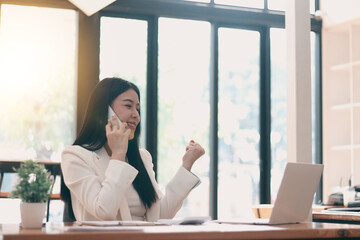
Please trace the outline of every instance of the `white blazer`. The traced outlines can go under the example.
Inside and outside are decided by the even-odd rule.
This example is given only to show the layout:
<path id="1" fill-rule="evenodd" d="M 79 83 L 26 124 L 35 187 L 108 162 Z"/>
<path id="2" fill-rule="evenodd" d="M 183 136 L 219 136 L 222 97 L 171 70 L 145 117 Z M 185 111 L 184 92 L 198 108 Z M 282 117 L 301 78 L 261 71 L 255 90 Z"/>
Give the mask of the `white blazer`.
<path id="1" fill-rule="evenodd" d="M 62 153 L 62 160 L 61 165 L 64 181 L 71 193 L 72 205 L 75 216 L 77 221 L 92 220 L 132 220 L 132 218 L 126 198 L 127 190 L 134 180 L 138 172 L 134 167 L 127 163 L 122 161 L 110 159 L 104 147 L 97 151 L 93 152 L 79 146 L 67 146 Z M 146 212 L 146 221 L 156 221 L 159 219 L 168 219 L 173 218 L 182 205 L 183 201 L 192 189 L 200 182 L 199 178 L 181 166 L 176 174 L 166 187 L 166 191 L 165 195 L 162 194 L 156 182 L 153 169 L 152 158 L 149 152 L 144 149 L 140 149 L 140 154 L 155 190 L 157 195 L 157 200 Z"/>

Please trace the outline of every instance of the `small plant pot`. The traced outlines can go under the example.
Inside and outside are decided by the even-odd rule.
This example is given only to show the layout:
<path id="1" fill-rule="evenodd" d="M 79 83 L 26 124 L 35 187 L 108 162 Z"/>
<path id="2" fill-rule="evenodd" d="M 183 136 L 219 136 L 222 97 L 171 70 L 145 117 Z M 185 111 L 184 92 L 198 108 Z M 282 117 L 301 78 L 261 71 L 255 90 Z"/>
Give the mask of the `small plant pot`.
<path id="1" fill-rule="evenodd" d="M 42 227 L 46 209 L 46 202 L 42 203 L 27 203 L 21 202 L 20 204 L 21 222 L 22 228 L 29 229 L 37 228 L 41 228 Z"/>

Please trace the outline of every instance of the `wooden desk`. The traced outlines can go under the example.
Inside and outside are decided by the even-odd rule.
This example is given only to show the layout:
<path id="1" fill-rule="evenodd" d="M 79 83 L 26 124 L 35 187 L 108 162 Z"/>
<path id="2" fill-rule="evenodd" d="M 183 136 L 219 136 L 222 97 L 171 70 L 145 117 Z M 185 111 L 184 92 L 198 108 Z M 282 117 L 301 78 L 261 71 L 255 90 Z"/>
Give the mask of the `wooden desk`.
<path id="1" fill-rule="evenodd" d="M 209 239 L 214 240 L 247 239 L 339 239 L 343 238 L 350 239 L 360 239 L 360 226 L 356 225 L 325 223 L 311 223 L 269 226 L 217 224 L 213 223 L 208 223 L 204 225 L 194 226 L 189 225 L 167 226 L 153 226 L 139 227 L 133 230 L 128 230 L 80 232 L 64 232 L 47 227 L 40 230 L 19 230 L 18 225 L 3 224 L 2 227 L 3 240 L 77 240 L 83 239 L 90 240 L 100 239 L 105 240 L 123 239 L 130 240 L 187 240 L 185 239 L 205 240 Z"/>
<path id="2" fill-rule="evenodd" d="M 314 205 L 312 209 L 313 210 L 313 214 L 312 214 L 314 223 L 315 222 L 340 223 L 355 224 L 360 224 L 360 212 L 344 212 L 340 211 L 324 212 L 322 211 L 331 208 L 333 208 L 333 206 L 320 206 Z M 262 205 L 257 205 L 252 208 L 253 211 L 256 218 L 269 218 L 271 214 L 272 208 L 273 206 L 269 204 L 260 204 Z"/>
<path id="3" fill-rule="evenodd" d="M 315 222 L 319 222 L 338 223 L 359 224 L 360 224 L 360 213 L 358 212 L 314 212 L 313 215 L 313 221 Z"/>
<path id="4" fill-rule="evenodd" d="M 256 218 L 270 218 L 273 206 L 272 204 L 260 204 L 258 205 L 254 205 L 252 208 L 253 213 Z M 312 207 L 312 211 L 315 212 L 319 212 L 327 209 L 332 207 L 330 206 L 325 206 L 317 205 L 313 205 Z"/>

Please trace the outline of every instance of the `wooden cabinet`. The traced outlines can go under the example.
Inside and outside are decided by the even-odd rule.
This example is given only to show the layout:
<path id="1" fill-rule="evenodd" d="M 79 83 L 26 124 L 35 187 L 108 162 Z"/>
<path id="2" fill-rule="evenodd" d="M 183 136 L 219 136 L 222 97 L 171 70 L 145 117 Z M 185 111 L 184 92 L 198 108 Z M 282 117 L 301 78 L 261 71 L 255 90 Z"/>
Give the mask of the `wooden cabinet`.
<path id="1" fill-rule="evenodd" d="M 324 199 L 339 186 L 346 187 L 351 179 L 352 184 L 360 184 L 360 18 L 338 24 L 324 27 L 323 32 L 323 161 L 325 165 L 323 182 L 324 190 Z"/>

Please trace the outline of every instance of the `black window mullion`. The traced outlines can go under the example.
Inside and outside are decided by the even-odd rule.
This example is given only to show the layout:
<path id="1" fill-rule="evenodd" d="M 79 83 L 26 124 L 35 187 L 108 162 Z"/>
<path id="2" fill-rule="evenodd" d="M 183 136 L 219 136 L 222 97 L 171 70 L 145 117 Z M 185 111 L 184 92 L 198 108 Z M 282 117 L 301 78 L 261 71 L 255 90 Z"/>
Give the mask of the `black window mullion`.
<path id="1" fill-rule="evenodd" d="M 210 216 L 214 219 L 218 219 L 218 154 L 218 27 L 216 23 L 212 23 L 211 28 L 211 46 L 210 81 L 210 144 L 210 207 Z"/>
<path id="2" fill-rule="evenodd" d="M 315 11 L 320 10 L 320 5 L 319 0 L 315 0 Z"/>
<path id="3" fill-rule="evenodd" d="M 321 32 L 317 32 L 315 39 L 315 68 L 316 73 L 314 81 L 315 81 L 315 121 L 315 127 L 314 132 L 315 136 L 314 157 L 314 162 L 320 164 L 323 162 L 323 156 L 322 151 L 323 147 L 322 143 L 323 143 L 322 135 L 323 137 L 322 126 L 322 69 L 322 51 L 321 47 L 322 37 Z M 322 178 L 320 183 L 315 197 L 316 203 L 320 202 L 323 198 L 323 189 Z"/>
<path id="4" fill-rule="evenodd" d="M 158 106 L 158 17 L 154 16 L 148 20 L 148 33 L 147 64 L 147 99 L 146 134 L 146 147 L 152 156 L 153 160 L 155 174 L 157 172 L 157 124 L 158 120 L 157 116 Z"/>
<path id="5" fill-rule="evenodd" d="M 270 183 L 271 177 L 271 143 L 270 139 L 271 129 L 271 87 L 270 80 L 271 76 L 270 71 L 270 31 L 268 27 L 264 27 L 260 32 L 261 36 L 260 37 L 260 125 L 260 142 L 259 146 L 260 150 L 260 182 L 259 180 L 260 187 L 260 204 L 266 204 L 270 203 L 271 195 Z"/>

